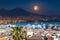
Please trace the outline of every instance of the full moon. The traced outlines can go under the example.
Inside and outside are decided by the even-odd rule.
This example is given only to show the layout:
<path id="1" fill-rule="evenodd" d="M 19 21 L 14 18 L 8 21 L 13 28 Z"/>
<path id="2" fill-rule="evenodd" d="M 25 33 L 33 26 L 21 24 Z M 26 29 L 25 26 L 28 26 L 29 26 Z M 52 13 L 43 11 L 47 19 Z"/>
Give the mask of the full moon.
<path id="1" fill-rule="evenodd" d="M 38 11 L 39 10 L 39 6 L 35 5 L 34 8 L 35 11 Z"/>

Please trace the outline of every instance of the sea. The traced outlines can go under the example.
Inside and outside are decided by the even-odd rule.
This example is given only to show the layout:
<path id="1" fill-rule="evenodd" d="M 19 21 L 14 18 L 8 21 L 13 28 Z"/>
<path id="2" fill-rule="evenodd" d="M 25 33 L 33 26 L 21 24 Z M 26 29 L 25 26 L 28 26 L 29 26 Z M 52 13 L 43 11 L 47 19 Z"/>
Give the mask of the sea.
<path id="1" fill-rule="evenodd" d="M 29 25 L 33 25 L 37 24 L 41 25 L 46 24 L 46 25 L 53 24 L 60 26 L 60 21 L 42 21 L 38 22 L 22 22 L 10 23 L 10 24 L 18 26 L 25 26 L 29 24 Z"/>

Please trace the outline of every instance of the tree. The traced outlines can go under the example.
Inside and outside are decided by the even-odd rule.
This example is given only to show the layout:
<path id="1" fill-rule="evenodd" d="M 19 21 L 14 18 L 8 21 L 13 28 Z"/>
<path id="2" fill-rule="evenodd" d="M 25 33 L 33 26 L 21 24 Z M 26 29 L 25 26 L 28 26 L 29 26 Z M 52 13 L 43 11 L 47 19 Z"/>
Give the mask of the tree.
<path id="1" fill-rule="evenodd" d="M 12 35 L 14 40 L 23 40 L 24 38 L 24 31 L 22 31 L 22 28 L 24 27 L 13 27 L 13 29 L 12 27 L 13 31 L 11 31 L 11 35 Z"/>

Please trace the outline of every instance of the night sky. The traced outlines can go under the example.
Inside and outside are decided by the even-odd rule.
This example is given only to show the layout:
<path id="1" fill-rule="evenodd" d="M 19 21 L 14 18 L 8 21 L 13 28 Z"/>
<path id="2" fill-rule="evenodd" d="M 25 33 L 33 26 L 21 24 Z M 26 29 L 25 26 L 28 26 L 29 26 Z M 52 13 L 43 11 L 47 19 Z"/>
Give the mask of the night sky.
<path id="1" fill-rule="evenodd" d="M 38 12 L 37 10 L 37 13 L 42 15 L 46 15 L 51 16 L 49 15 L 56 16 L 60 16 L 60 1 L 58 0 L 0 0 L 0 9 L 3 8 L 10 10 L 16 8 L 21 8 L 28 11 L 32 12 L 36 12 L 33 10 L 33 6 L 36 5 L 38 5 L 40 8 Z"/>

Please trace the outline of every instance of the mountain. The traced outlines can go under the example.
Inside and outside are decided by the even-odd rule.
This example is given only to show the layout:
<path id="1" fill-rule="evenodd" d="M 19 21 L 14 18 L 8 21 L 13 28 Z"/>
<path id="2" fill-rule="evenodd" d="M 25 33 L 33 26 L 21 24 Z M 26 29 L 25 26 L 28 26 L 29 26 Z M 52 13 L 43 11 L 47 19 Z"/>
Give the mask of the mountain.
<path id="1" fill-rule="evenodd" d="M 29 16 L 34 15 L 38 16 L 38 14 L 29 12 L 23 9 L 19 8 L 14 8 L 16 9 L 8 10 L 4 9 L 0 9 L 0 16 Z"/>
<path id="2" fill-rule="evenodd" d="M 33 16 L 31 15 L 36 16 L 38 16 L 47 17 L 45 16 L 50 17 L 55 17 L 53 15 L 49 16 L 51 15 L 44 15 L 43 13 L 39 14 L 33 13 L 25 10 L 21 8 L 16 8 L 11 10 L 3 9 L 5 8 L 1 9 L 0 10 L 0 16 Z M 60 19 L 60 16 L 56 16 L 59 17 Z M 45 11 L 44 13 L 46 13 Z"/>

